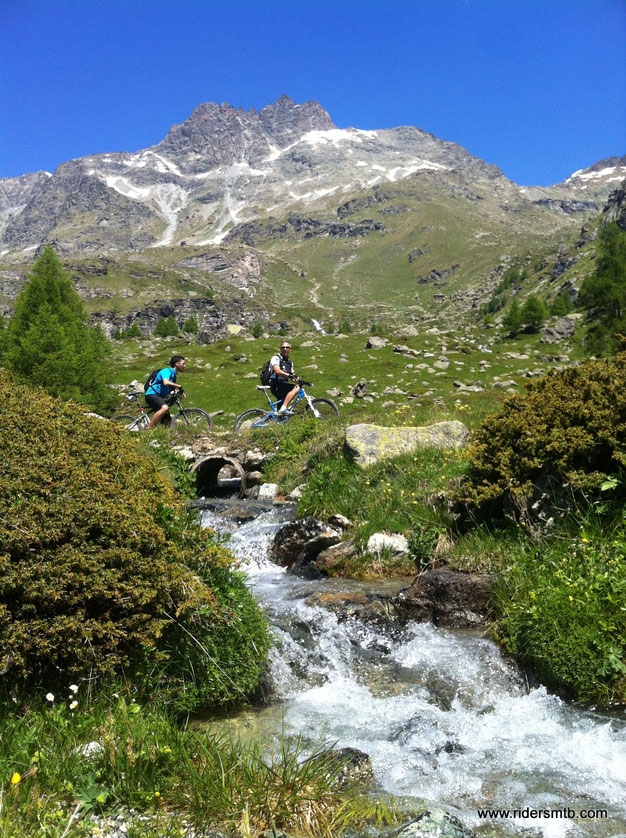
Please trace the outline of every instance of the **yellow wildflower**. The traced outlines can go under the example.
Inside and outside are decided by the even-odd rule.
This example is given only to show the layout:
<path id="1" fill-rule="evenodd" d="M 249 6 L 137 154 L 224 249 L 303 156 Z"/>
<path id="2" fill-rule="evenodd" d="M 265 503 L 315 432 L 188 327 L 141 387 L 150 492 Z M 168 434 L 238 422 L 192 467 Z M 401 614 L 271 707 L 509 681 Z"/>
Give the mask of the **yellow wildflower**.
<path id="1" fill-rule="evenodd" d="M 21 780 L 21 776 L 18 772 L 14 772 L 13 776 L 12 774 L 11 782 L 13 785 L 17 785 Z"/>

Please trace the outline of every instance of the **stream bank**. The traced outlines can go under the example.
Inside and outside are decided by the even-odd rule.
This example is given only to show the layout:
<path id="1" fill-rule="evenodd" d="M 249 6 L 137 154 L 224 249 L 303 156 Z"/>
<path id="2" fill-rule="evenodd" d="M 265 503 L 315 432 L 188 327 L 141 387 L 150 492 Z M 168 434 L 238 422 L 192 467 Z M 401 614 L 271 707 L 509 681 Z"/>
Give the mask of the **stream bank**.
<path id="1" fill-rule="evenodd" d="M 407 580 L 393 580 L 385 584 L 342 579 L 305 579 L 288 572 L 266 558 L 276 533 L 295 512 L 283 503 L 241 523 L 217 509 L 203 513 L 204 524 L 230 536 L 230 547 L 241 562 L 249 585 L 270 620 L 276 642 L 269 655 L 269 701 L 260 708 L 249 708 L 221 722 L 243 738 L 302 734 L 312 745 L 322 740 L 365 752 L 372 758 L 376 794 L 391 794 L 410 809 L 422 804 L 447 811 L 478 836 L 540 835 L 552 838 L 572 835 L 596 838 L 626 834 L 626 719 L 623 712 L 605 713 L 574 707 L 540 686 L 529 689 L 521 673 L 480 630 L 446 628 L 410 620 L 400 623 L 362 619 L 357 609 L 341 616 L 324 606 L 335 597 L 364 602 L 396 597 Z M 521 816 L 481 819 L 479 809 L 520 809 Z M 566 806 L 578 816 L 533 818 L 529 810 L 556 812 Z M 608 818 L 582 818 L 582 810 L 606 811 Z"/>

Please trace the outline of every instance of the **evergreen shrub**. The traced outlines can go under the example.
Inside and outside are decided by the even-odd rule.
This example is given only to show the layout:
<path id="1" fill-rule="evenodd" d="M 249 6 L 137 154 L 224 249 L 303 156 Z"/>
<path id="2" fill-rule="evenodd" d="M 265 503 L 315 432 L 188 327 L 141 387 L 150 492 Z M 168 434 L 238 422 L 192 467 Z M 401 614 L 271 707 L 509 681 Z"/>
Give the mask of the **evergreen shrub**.
<path id="1" fill-rule="evenodd" d="M 486 418 L 475 435 L 469 452 L 470 474 L 456 494 L 456 499 L 492 514 L 502 513 L 506 500 L 526 504 L 539 487 L 558 487 L 572 492 L 595 493 L 609 476 L 616 475 L 626 464 L 626 352 L 613 359 L 591 361 L 553 373 L 528 386 L 528 394 L 508 397 L 499 413 Z"/>
<path id="2" fill-rule="evenodd" d="M 0 495 L 0 664 L 6 686 L 14 693 L 40 686 L 49 689 L 83 678 L 92 684 L 121 673 L 137 680 L 138 688 L 163 693 L 178 710 L 239 699 L 256 687 L 263 668 L 269 637 L 259 610 L 232 565 L 232 556 L 189 518 L 185 505 L 168 482 L 138 450 L 135 439 L 105 420 L 86 416 L 82 407 L 16 384 L 8 373 L 0 369 L 0 424 L 3 430 L 4 463 Z"/>

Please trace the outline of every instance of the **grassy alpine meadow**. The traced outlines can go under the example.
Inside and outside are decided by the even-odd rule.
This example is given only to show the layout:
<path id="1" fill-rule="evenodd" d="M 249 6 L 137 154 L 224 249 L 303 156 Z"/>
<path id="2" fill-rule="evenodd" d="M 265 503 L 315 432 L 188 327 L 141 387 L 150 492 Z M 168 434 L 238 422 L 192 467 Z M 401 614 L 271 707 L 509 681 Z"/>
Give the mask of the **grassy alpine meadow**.
<path id="1" fill-rule="evenodd" d="M 477 332 L 425 334 L 414 337 L 402 337 L 382 332 L 388 343 L 381 349 L 366 349 L 368 333 L 340 335 L 313 332 L 289 337 L 293 347 L 291 355 L 297 374 L 314 385 L 308 391 L 312 397 L 329 397 L 328 391 L 340 391 L 341 396 L 330 396 L 339 405 L 342 422 L 349 423 L 369 421 L 387 425 L 413 424 L 445 418 L 462 418 L 471 427 L 499 406 L 509 388 L 523 392 L 528 373 L 536 375 L 535 370 L 547 371 L 581 356 L 578 347 L 564 353 L 539 344 L 539 335 L 521 335 L 516 339 L 485 344 L 484 333 Z M 161 339 L 130 339 L 113 342 L 114 382 L 121 387 L 135 380 L 143 382 L 152 370 L 167 363 L 173 354 L 183 354 L 187 359 L 187 368 L 181 379 L 187 394 L 186 405 L 199 407 L 211 413 L 222 412 L 214 418 L 217 430 L 232 430 L 236 415 L 247 409 L 268 407 L 264 394 L 256 390 L 260 371 L 280 345 L 281 335 L 255 338 L 243 333 L 202 346 L 180 338 Z M 351 390 L 361 379 L 367 382 L 369 395 L 364 399 L 351 400 Z M 454 382 L 485 388 L 483 392 L 463 392 Z M 439 369 L 434 365 L 441 357 L 450 361 L 447 369 Z M 129 412 L 128 403 L 120 396 L 118 412 Z M 395 346 L 408 348 L 410 353 L 394 352 Z"/>

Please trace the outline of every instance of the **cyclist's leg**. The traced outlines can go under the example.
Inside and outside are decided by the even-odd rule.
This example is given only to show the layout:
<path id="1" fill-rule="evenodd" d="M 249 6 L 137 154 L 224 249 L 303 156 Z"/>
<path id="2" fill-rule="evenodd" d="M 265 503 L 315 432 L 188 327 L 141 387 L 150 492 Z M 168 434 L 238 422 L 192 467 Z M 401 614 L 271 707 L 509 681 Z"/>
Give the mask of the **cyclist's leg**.
<path id="1" fill-rule="evenodd" d="M 146 404 L 154 412 L 149 422 L 148 429 L 152 429 L 160 422 L 166 425 L 169 425 L 171 421 L 171 417 L 169 415 L 169 406 L 163 398 L 155 394 L 150 394 L 145 397 Z"/>

